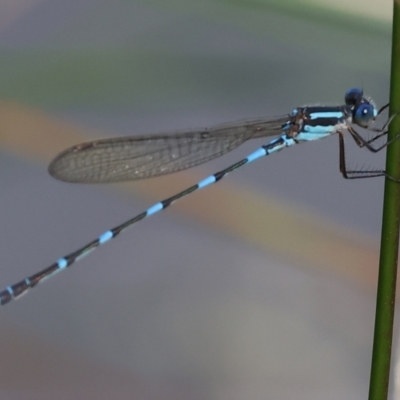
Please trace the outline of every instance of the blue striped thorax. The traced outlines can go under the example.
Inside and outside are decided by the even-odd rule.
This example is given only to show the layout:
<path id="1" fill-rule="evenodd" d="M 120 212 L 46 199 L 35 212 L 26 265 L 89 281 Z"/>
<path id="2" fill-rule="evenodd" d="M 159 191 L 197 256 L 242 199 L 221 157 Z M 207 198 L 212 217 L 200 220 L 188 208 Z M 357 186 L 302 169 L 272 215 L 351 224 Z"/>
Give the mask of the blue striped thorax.
<path id="1" fill-rule="evenodd" d="M 339 127 L 344 125 L 349 117 L 350 116 L 345 106 L 336 106 L 332 107 L 322 106 L 315 106 L 311 107 L 305 107 L 297 108 L 292 115 L 293 119 L 290 126 L 287 135 L 298 141 L 310 141 L 320 139 L 328 136 L 334 133 Z"/>

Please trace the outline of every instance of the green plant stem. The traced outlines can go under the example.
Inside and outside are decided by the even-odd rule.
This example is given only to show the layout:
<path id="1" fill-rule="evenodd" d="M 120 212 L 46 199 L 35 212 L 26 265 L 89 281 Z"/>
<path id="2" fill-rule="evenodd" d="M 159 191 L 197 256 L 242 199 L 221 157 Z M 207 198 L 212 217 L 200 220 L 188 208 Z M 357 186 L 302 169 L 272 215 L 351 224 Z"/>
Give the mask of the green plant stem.
<path id="1" fill-rule="evenodd" d="M 399 239 L 400 204 L 400 184 L 389 179 L 385 179 L 385 185 L 380 260 L 376 309 L 376 313 L 369 396 L 369 400 L 386 400 L 388 395 L 393 326 L 395 302 L 397 266 L 398 259 Z M 392 44 L 391 83 L 390 92 L 390 115 L 400 111 L 400 0 L 394 0 Z M 400 179 L 400 140 L 395 140 L 387 149 L 386 172 L 392 177 Z M 400 131 L 400 118 L 396 117 L 392 122 L 389 129 L 388 140 L 393 139 Z"/>

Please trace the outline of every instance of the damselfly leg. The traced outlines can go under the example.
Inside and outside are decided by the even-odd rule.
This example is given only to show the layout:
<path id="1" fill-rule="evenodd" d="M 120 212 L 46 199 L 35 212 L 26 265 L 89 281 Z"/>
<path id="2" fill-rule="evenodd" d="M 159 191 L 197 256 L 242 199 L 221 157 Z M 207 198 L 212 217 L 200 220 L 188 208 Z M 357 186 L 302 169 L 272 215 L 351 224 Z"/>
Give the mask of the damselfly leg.
<path id="1" fill-rule="evenodd" d="M 358 147 L 362 148 L 364 147 L 370 151 L 370 152 L 377 153 L 392 143 L 400 137 L 400 133 L 390 140 L 378 147 L 373 147 L 371 144 L 378 139 L 388 134 L 388 127 L 393 120 L 397 113 L 389 118 L 381 128 L 374 128 L 368 127 L 367 130 L 371 132 L 378 133 L 372 138 L 367 140 L 362 137 L 360 133 L 350 126 L 346 127 L 348 131 Z M 338 132 L 339 136 L 339 169 L 345 179 L 356 179 L 376 177 L 384 176 L 394 181 L 399 182 L 400 180 L 394 178 L 387 174 L 385 170 L 381 169 L 371 170 L 348 170 L 346 166 L 344 134 L 342 132 Z M 379 110 L 376 116 L 369 125 L 371 125 L 383 111 L 389 107 L 389 102 Z"/>

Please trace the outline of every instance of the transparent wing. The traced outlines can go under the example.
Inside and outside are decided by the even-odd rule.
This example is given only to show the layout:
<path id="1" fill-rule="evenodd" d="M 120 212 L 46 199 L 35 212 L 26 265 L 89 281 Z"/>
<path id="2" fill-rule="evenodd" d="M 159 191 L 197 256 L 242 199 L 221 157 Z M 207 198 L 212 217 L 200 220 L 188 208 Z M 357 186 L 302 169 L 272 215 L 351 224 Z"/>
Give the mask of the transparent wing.
<path id="1" fill-rule="evenodd" d="M 112 138 L 83 143 L 72 147 L 59 154 L 49 165 L 49 173 L 57 179 L 70 182 L 85 183 L 96 183 L 113 182 L 142 179 L 180 171 L 200 164 L 229 152 L 244 142 L 249 139 L 267 136 L 275 136 L 280 134 L 283 126 L 288 120 L 288 115 L 279 118 L 239 122 L 234 124 L 219 125 L 212 128 L 203 130 L 150 135 L 144 136 Z"/>

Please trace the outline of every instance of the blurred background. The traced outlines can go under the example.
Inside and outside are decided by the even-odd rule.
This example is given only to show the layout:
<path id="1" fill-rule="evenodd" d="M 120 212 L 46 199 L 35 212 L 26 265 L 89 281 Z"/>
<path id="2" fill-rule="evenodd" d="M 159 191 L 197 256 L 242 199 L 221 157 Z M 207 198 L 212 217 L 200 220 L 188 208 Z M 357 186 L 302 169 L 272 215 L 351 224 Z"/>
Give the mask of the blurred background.
<path id="1" fill-rule="evenodd" d="M 374 317 L 383 179 L 347 181 L 339 175 L 338 138 L 334 138 L 293 148 L 238 170 L 219 184 L 193 194 L 162 213 L 137 224 L 125 234 L 1 311 L 0 368 L 0 398 L 5 400 L 34 399 L 198 399 L 207 400 L 266 399 L 366 399 L 368 391 Z M 274 0 L 68 0 L 0 0 L 0 286 L 11 284 L 39 270 L 157 202 L 244 157 L 266 141 L 252 141 L 220 159 L 182 173 L 123 185 L 75 185 L 55 181 L 47 174 L 47 164 L 61 149 L 88 139 L 204 127 L 245 118 L 280 115 L 304 104 L 342 104 L 347 88 L 362 87 L 380 106 L 388 102 L 391 40 L 391 0 L 346 2 Z M 372 155 L 348 141 L 348 167 L 382 167 L 385 154 Z M 400 373 L 394 356 L 394 377 Z M 397 387 L 392 383 L 391 394 L 396 399 Z"/>

